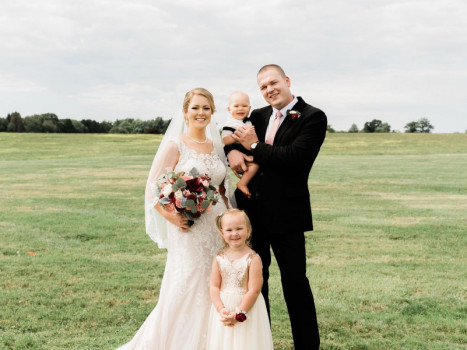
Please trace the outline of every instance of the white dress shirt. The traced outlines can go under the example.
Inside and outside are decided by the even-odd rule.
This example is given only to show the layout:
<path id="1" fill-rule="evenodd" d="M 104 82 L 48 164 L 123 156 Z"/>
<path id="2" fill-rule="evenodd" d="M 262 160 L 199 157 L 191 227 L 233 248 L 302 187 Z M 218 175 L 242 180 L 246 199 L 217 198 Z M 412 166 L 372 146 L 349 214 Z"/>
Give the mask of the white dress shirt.
<path id="1" fill-rule="evenodd" d="M 279 127 L 280 127 L 286 116 L 288 110 L 291 110 L 292 108 L 298 101 L 297 97 L 294 96 L 294 99 L 286 106 L 280 110 L 282 117 L 281 116 Z M 269 130 L 274 120 L 278 110 L 277 109 L 273 107 L 273 111 L 270 117 L 267 129 L 265 135 L 268 135 Z"/>

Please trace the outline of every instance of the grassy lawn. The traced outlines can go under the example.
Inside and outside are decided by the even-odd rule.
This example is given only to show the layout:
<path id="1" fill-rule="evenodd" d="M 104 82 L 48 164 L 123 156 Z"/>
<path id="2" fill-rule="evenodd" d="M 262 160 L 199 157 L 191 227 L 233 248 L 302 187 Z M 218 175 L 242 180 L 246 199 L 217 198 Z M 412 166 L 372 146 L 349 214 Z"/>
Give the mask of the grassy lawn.
<path id="1" fill-rule="evenodd" d="M 329 134 L 309 178 L 315 226 L 315 231 L 307 234 L 308 272 L 316 302 L 323 349 L 465 349 L 467 345 L 467 263 L 467 134 Z M 151 135 L 104 135 L 12 134 L 0 133 L 0 349 L 113 349 L 130 339 L 156 304 L 165 261 L 165 251 L 158 249 L 144 232 L 144 188 L 147 174 L 161 136 Z M 282 297 L 277 267 L 273 265 L 272 290 L 273 335 L 276 349 L 293 349 L 287 313 Z"/>

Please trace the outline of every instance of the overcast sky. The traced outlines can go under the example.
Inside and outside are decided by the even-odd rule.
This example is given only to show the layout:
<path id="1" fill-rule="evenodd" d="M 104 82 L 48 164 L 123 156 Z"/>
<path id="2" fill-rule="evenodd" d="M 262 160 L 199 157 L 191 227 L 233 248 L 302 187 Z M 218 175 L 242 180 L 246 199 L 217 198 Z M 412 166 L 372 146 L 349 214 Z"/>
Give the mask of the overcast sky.
<path id="1" fill-rule="evenodd" d="M 405 123 L 427 117 L 435 127 L 434 132 L 465 132 L 467 126 L 467 0 L 270 0 L 266 1 L 218 0 L 196 1 L 105 0 L 83 1 L 59 0 L 0 0 L 0 117 L 17 110 L 23 116 L 52 112 L 60 118 L 107 120 L 130 117 L 144 119 L 179 116 L 184 93 L 194 87 L 205 87 L 213 93 L 218 111 L 216 115 L 219 122 L 225 118 L 228 94 L 236 90 L 243 90 L 250 95 L 253 108 L 265 106 L 256 84 L 256 72 L 263 64 L 276 63 L 282 66 L 291 80 L 293 93 L 302 97 L 309 103 L 325 111 L 332 126 L 338 130 L 347 130 L 355 122 L 360 129 L 367 120 L 379 119 L 390 124 L 393 129 L 404 131 Z"/>

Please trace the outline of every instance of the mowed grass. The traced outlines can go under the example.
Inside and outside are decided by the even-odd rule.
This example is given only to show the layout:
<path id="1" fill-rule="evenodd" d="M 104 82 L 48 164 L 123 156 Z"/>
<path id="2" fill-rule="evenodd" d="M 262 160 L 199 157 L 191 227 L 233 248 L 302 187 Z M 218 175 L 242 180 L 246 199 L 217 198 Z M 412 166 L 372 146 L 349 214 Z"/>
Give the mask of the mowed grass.
<path id="1" fill-rule="evenodd" d="M 467 347 L 466 268 L 467 218 L 467 134 L 329 134 L 309 178 L 315 230 L 307 234 L 308 272 L 316 303 L 323 349 L 463 349 Z M 166 256 L 145 234 L 143 202 L 146 176 L 161 137 L 152 135 L 84 135 L 12 134 L 0 133 L 0 349 L 114 349 L 131 338 L 156 304 Z M 277 265 L 272 266 L 272 329 L 276 349 L 293 349 L 286 308 L 282 296 Z"/>

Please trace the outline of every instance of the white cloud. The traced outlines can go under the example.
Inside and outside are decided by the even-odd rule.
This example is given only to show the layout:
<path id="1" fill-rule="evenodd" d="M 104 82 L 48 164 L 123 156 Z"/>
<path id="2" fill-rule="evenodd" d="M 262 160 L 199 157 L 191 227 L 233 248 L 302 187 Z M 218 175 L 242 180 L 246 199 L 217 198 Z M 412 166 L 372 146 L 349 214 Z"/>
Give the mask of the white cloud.
<path id="1" fill-rule="evenodd" d="M 334 128 L 345 130 L 354 122 L 361 126 L 366 121 L 379 117 L 401 131 L 406 122 L 423 117 L 429 118 L 437 131 L 464 131 L 467 127 L 466 110 L 467 58 L 467 4 L 461 0 L 433 0 L 428 2 L 406 0 L 312 1 L 203 1 L 112 1 L 100 0 L 76 2 L 54 0 L 32 1 L 17 0 L 3 5 L 0 17 L 0 116 L 16 109 L 25 115 L 34 113 L 53 112 L 77 118 L 113 119 L 128 117 L 151 118 L 158 115 L 171 116 L 179 107 L 186 91 L 196 86 L 203 86 L 211 90 L 216 98 L 220 120 L 225 116 L 225 107 L 229 92 L 240 89 L 250 94 L 253 107 L 264 105 L 255 83 L 255 73 L 261 65 L 274 62 L 282 65 L 292 79 L 293 91 L 326 112 Z"/>

